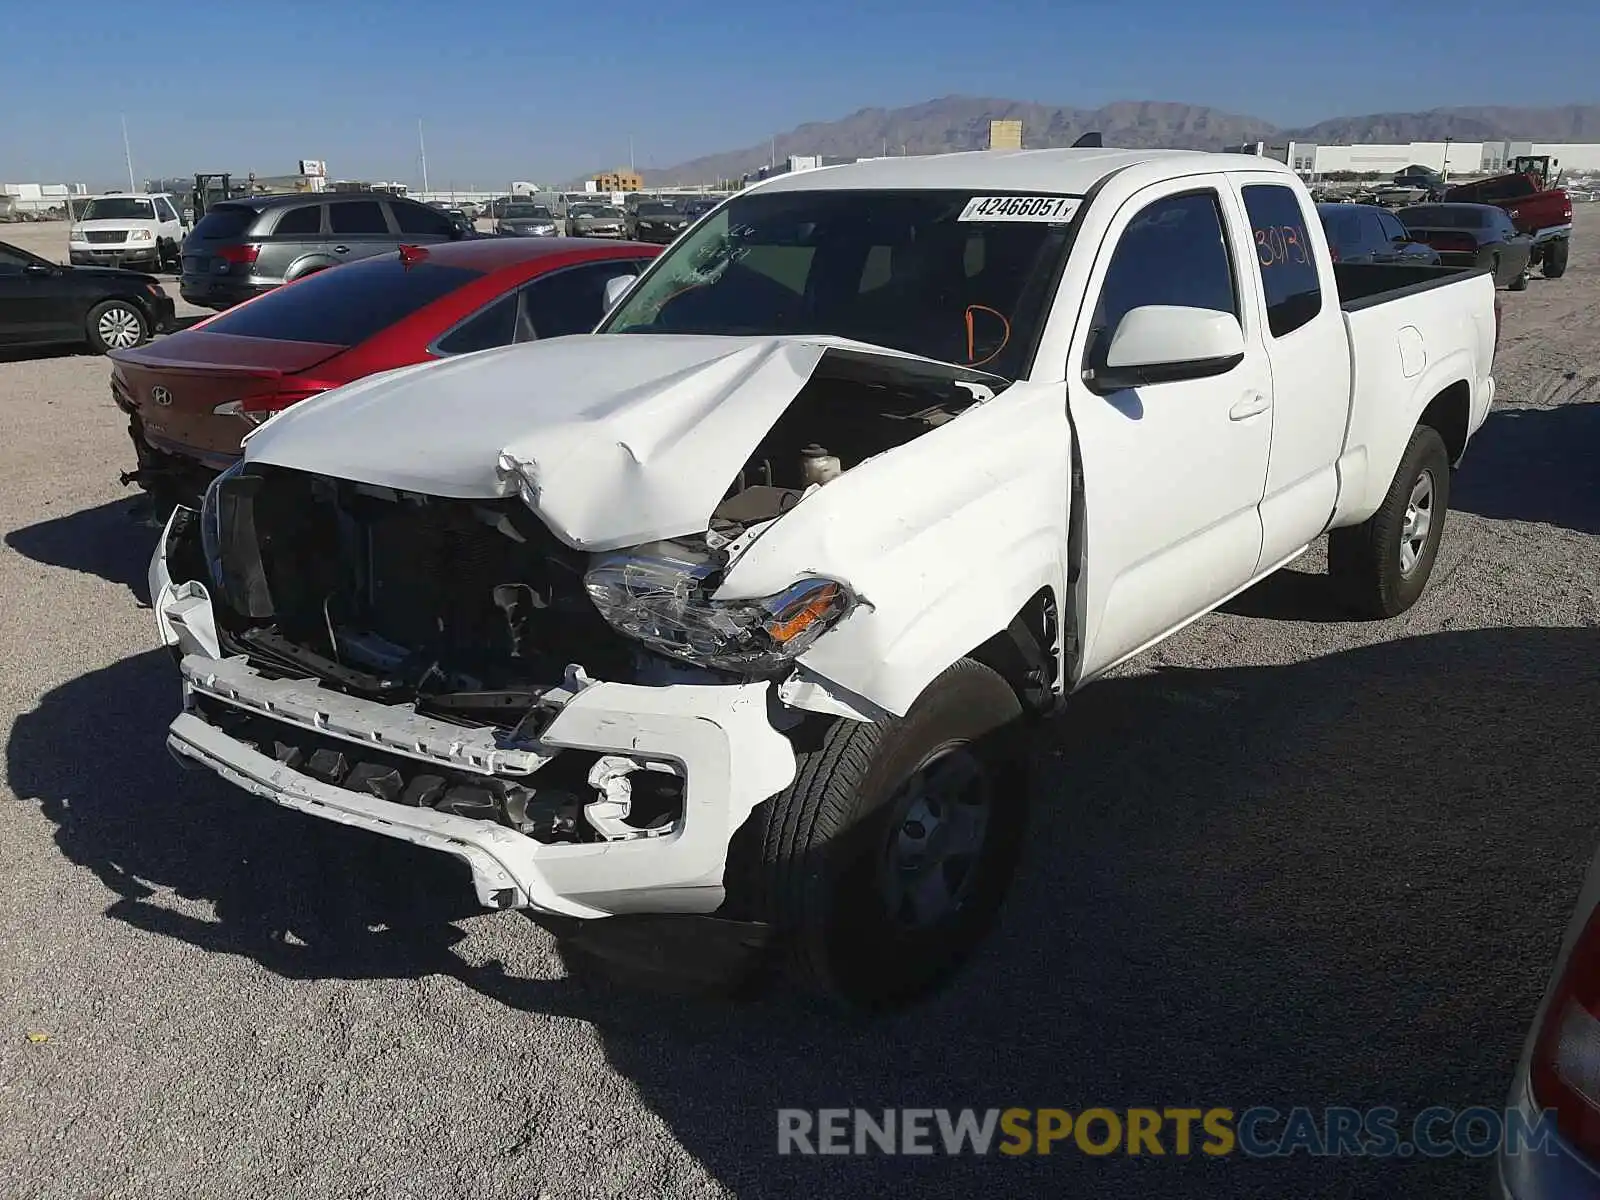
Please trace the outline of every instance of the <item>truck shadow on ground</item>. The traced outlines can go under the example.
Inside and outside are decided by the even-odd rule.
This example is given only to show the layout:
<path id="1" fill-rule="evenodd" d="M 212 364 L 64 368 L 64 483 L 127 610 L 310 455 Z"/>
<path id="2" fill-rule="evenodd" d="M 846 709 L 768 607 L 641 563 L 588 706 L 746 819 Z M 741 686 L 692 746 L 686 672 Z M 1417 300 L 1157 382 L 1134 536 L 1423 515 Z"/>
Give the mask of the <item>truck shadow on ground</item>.
<path id="1" fill-rule="evenodd" d="M 94 575 L 127 587 L 142 606 L 150 603 L 147 572 L 160 531 L 137 519 L 144 503 L 142 495 L 137 495 L 78 511 L 7 532 L 4 541 L 9 548 L 36 562 Z"/>
<path id="2" fill-rule="evenodd" d="M 448 860 L 276 809 L 174 766 L 160 749 L 173 698 L 172 665 L 153 651 L 62 685 L 17 721 L 6 754 L 12 790 L 42 803 L 62 852 L 116 894 L 108 916 L 300 979 L 451 976 L 509 1006 L 592 1021 L 613 1065 L 715 1178 L 738 1194 L 920 1195 L 1041 1194 L 1260 1196 L 1477 1193 L 1488 1177 L 1484 1161 L 1086 1156 L 1070 1148 L 1046 1158 L 778 1158 L 776 1108 L 1035 1107 L 1394 1105 L 1405 1117 L 1433 1104 L 1498 1106 L 1595 838 L 1600 630 L 1504 629 L 1413 637 L 1285 667 L 1166 671 L 1102 681 L 1042 731 L 1031 844 L 1000 928 L 976 962 L 945 993 L 893 1020 L 845 1021 L 782 995 L 741 1003 L 670 997 L 570 979 L 524 979 L 455 954 L 464 926 L 436 897 L 461 893 Z M 215 919 L 203 921 L 148 901 L 156 887 L 211 904 Z"/>
<path id="3" fill-rule="evenodd" d="M 1466 457 L 1452 484 L 1451 507 L 1492 518 L 1547 523 L 1587 534 L 1600 532 L 1600 402 L 1562 404 L 1550 407 L 1501 409 L 1492 413 L 1471 443 Z"/>

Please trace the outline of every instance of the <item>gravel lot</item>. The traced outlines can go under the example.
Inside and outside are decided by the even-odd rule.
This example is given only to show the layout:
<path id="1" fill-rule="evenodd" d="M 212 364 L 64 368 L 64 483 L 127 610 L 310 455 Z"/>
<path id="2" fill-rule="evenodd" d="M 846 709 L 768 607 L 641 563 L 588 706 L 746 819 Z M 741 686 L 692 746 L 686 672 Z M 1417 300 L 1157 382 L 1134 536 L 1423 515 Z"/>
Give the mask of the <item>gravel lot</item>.
<path id="1" fill-rule="evenodd" d="M 132 458 L 101 360 L 76 353 L 0 359 L 0 716 L 5 744 L 0 840 L 0 1188 L 10 1197 L 604 1197 L 832 1194 L 1476 1195 L 1487 1167 L 1474 1161 L 1112 1159 L 780 1159 L 775 1153 L 776 1107 L 1195 1105 L 1497 1106 L 1597 832 L 1600 621 L 1600 207 L 1583 208 L 1569 276 L 1504 298 L 1508 323 L 1497 371 L 1502 401 L 1462 468 L 1438 570 L 1420 606 L 1394 623 L 1351 625 L 1326 606 L 1319 551 L 1176 639 L 1135 669 L 1091 689 L 1045 731 L 1034 838 L 1000 932 L 960 984 L 910 1016 L 866 1026 L 842 1023 L 781 995 L 733 1004 L 633 991 L 571 975 L 548 935 L 518 914 L 462 916 L 457 875 L 425 854 L 275 809 L 172 764 L 161 741 L 178 699 L 173 668 L 155 644 L 143 577 L 154 533 L 131 522 L 116 476 Z M 8 226 L 0 237 L 53 249 L 65 226 Z"/>

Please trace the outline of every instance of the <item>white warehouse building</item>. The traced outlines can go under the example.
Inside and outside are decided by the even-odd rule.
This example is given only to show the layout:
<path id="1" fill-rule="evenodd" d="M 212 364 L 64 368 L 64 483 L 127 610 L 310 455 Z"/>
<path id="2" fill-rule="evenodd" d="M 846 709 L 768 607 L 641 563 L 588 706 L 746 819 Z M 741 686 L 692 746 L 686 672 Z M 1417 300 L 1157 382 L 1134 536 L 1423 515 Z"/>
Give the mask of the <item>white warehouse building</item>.
<path id="1" fill-rule="evenodd" d="M 1321 176 L 1334 172 L 1376 173 L 1389 176 L 1409 166 L 1420 165 L 1452 175 L 1499 173 L 1513 157 L 1532 155 L 1553 157 L 1563 171 L 1600 171 L 1600 143 L 1553 143 L 1518 141 L 1422 141 L 1387 144 L 1331 145 L 1297 141 L 1275 146 L 1257 142 L 1240 148 L 1284 161 L 1301 174 Z"/>

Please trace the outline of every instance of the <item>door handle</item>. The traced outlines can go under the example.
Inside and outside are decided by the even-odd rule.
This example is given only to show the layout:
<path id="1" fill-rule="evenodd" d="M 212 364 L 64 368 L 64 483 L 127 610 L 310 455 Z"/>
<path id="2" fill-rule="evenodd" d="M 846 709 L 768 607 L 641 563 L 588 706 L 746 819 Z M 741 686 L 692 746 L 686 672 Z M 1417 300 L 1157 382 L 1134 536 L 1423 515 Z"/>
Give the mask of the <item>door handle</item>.
<path id="1" fill-rule="evenodd" d="M 1229 411 L 1229 419 L 1233 421 L 1241 421 L 1265 412 L 1270 406 L 1269 398 L 1265 394 L 1257 392 L 1249 395 L 1235 404 Z"/>
<path id="2" fill-rule="evenodd" d="M 345 245 L 336 245 L 332 247 L 333 252 L 341 254 L 348 253 L 349 247 Z"/>

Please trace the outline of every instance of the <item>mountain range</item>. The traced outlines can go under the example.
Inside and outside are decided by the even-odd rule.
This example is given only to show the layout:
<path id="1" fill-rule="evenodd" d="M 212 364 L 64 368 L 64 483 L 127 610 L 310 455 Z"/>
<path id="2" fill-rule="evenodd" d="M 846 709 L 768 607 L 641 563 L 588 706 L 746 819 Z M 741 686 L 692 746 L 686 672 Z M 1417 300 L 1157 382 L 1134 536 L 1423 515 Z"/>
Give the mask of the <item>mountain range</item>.
<path id="1" fill-rule="evenodd" d="M 687 184 L 732 178 L 793 154 L 851 158 L 890 154 L 926 154 L 986 148 L 991 119 L 1021 119 L 1026 148 L 1067 146 L 1084 132 L 1101 131 L 1106 145 L 1135 148 L 1160 147 L 1212 150 L 1246 142 L 1296 140 L 1330 143 L 1462 140 L 1600 141 L 1600 104 L 1537 108 L 1478 106 L 1338 117 L 1299 129 L 1287 129 L 1258 118 L 1198 105 L 1151 101 L 1122 101 L 1093 110 L 995 98 L 949 96 L 902 108 L 865 108 L 837 121 L 807 123 L 758 145 L 704 156 L 675 166 L 643 173 L 651 185 Z"/>

